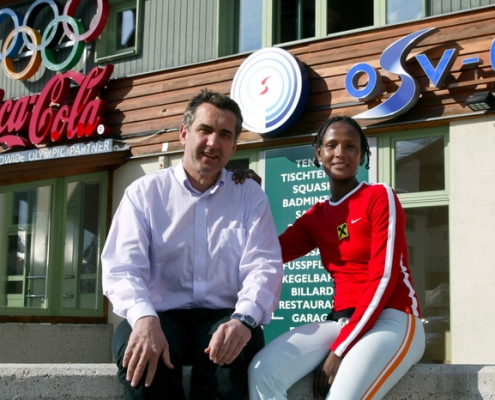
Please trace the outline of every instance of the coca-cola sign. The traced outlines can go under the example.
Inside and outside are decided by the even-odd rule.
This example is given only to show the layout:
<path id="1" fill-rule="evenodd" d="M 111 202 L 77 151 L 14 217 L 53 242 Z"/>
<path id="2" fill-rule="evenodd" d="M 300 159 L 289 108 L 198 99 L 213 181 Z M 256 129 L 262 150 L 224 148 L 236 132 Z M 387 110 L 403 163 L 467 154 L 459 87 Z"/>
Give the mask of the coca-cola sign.
<path id="1" fill-rule="evenodd" d="M 105 119 L 103 115 L 107 104 L 105 100 L 97 97 L 101 90 L 107 83 L 113 71 L 113 65 L 108 64 L 103 68 L 95 67 L 86 75 L 75 71 L 71 71 L 54 76 L 45 87 L 41 93 L 23 97 L 16 100 L 7 100 L 0 104 L 0 143 L 10 148 L 19 147 L 29 147 L 49 143 L 60 143 L 66 140 L 73 140 L 87 138 L 91 138 L 108 131 L 108 128 L 104 126 Z M 77 93 L 68 100 L 73 82 L 78 85 Z M 0 89 L 0 102 L 4 96 L 4 90 Z"/>

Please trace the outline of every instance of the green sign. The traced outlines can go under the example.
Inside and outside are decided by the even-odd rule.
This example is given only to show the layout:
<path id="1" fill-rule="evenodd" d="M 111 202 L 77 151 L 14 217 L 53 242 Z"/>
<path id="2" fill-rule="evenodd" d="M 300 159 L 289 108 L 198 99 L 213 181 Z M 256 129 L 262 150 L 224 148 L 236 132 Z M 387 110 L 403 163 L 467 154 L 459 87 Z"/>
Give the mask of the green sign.
<path id="1" fill-rule="evenodd" d="M 316 202 L 327 201 L 330 196 L 330 188 L 328 178 L 321 167 L 317 169 L 313 164 L 316 149 L 312 146 L 295 147 L 265 151 L 265 191 L 269 199 L 278 234 L 282 232 Z M 334 290 L 332 278 L 323 267 L 318 249 L 316 249 L 305 256 L 284 264 L 284 277 L 281 296 L 278 309 L 273 314 L 272 322 L 264 328 L 267 343 L 284 332 L 306 323 L 324 321 L 333 306 L 333 296 Z M 358 175 L 359 180 L 367 180 L 367 170 L 362 167 Z"/>

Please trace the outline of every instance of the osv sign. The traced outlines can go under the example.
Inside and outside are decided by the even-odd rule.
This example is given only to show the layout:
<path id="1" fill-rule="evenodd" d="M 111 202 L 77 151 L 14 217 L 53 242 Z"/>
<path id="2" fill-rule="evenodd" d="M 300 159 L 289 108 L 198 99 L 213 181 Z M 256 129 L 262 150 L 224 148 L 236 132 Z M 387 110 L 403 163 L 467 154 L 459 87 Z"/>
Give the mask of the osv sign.
<path id="1" fill-rule="evenodd" d="M 420 93 L 419 85 L 415 78 L 406 70 L 406 58 L 413 47 L 424 38 L 434 32 L 435 28 L 428 28 L 413 33 L 396 41 L 385 50 L 380 57 L 380 66 L 385 70 L 398 75 L 401 79 L 401 85 L 390 97 L 376 107 L 354 116 L 357 119 L 379 119 L 395 117 L 407 112 L 417 103 Z M 379 95 L 381 87 L 381 78 L 379 72 L 369 64 L 360 63 L 353 66 L 346 75 L 345 86 L 350 95 L 362 101 L 367 101 Z M 440 88 L 448 74 L 455 60 L 457 49 L 446 49 L 435 68 L 425 54 L 420 54 L 416 56 L 418 62 L 435 87 Z M 495 41 L 493 41 L 490 50 L 490 60 L 493 68 L 495 64 Z M 478 56 L 462 60 L 463 65 L 480 63 Z M 364 87 L 358 88 L 358 79 L 363 75 L 367 75 L 368 81 Z"/>

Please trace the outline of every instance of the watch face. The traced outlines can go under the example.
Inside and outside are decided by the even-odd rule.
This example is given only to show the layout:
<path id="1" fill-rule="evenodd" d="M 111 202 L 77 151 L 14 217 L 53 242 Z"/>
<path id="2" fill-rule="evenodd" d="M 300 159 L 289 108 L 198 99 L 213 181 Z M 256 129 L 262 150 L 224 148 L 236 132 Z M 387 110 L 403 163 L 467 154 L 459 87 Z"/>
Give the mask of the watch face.
<path id="1" fill-rule="evenodd" d="M 249 324 L 249 325 L 254 327 L 255 325 L 255 321 L 253 317 L 252 319 L 252 317 L 248 315 L 244 315 L 243 317 L 247 324 Z"/>
<path id="2" fill-rule="evenodd" d="M 248 315 L 244 315 L 239 313 L 236 313 L 232 315 L 232 318 L 239 319 L 242 323 L 250 328 L 254 329 L 256 326 L 257 325 L 255 319 Z"/>

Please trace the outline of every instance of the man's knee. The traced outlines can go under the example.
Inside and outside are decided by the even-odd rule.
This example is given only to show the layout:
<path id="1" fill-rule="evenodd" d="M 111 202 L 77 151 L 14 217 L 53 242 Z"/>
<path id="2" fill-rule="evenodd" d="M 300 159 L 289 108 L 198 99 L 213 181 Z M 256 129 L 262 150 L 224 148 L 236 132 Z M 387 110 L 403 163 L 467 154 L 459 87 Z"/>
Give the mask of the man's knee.
<path id="1" fill-rule="evenodd" d="M 123 320 L 117 327 L 112 338 L 112 342 L 111 344 L 112 350 L 112 354 L 118 365 L 120 369 L 122 361 L 132 329 L 126 320 Z"/>

